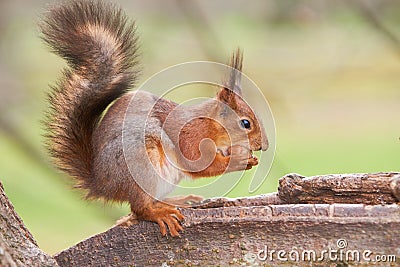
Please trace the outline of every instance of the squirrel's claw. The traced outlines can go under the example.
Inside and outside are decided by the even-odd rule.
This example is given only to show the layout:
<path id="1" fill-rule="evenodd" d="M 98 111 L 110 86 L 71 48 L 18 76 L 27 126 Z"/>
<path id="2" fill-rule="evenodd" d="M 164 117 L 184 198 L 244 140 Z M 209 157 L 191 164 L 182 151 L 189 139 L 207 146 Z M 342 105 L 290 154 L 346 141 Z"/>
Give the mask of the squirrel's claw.
<path id="1" fill-rule="evenodd" d="M 172 237 L 180 236 L 178 232 L 183 231 L 183 227 L 181 226 L 180 222 L 184 220 L 184 217 L 179 210 L 178 211 L 175 207 L 162 202 L 157 202 L 145 209 L 140 216 L 140 218 L 149 221 L 155 222 L 159 225 L 161 234 L 166 237 L 167 233 L 167 226 Z"/>
<path id="2" fill-rule="evenodd" d="M 160 231 L 163 236 L 165 236 L 167 235 L 167 231 L 166 227 L 167 225 L 171 236 L 173 237 L 180 236 L 179 231 L 183 231 L 183 228 L 178 221 L 176 217 L 170 214 L 158 219 L 157 222 L 160 227 Z"/>

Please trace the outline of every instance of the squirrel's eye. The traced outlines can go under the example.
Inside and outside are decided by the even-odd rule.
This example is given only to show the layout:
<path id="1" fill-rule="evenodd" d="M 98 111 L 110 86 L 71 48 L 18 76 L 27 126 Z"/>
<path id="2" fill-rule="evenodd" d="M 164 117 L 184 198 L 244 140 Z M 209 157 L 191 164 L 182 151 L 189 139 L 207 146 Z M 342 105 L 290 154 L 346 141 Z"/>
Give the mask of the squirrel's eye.
<path id="1" fill-rule="evenodd" d="M 243 128 L 250 129 L 251 125 L 249 121 L 246 119 L 242 119 L 240 122 L 241 127 Z"/>

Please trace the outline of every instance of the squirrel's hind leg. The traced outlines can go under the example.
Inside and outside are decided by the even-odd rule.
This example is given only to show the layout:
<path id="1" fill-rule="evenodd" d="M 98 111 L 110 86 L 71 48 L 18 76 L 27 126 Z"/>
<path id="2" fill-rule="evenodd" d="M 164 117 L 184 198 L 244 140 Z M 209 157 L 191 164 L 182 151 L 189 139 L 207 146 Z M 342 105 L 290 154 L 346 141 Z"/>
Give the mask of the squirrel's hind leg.
<path id="1" fill-rule="evenodd" d="M 152 204 L 138 211 L 133 211 L 129 214 L 120 218 L 116 223 L 117 226 L 128 227 L 138 223 L 139 220 L 143 220 L 156 222 L 159 225 L 161 234 L 164 236 L 167 234 L 167 226 L 172 237 L 179 236 L 179 231 L 184 230 L 180 223 L 185 217 L 173 206 L 162 202 L 157 201 Z"/>
<path id="2" fill-rule="evenodd" d="M 179 231 L 184 230 L 180 223 L 184 218 L 180 211 L 173 206 L 163 202 L 155 201 L 147 205 L 139 210 L 131 211 L 136 214 L 138 219 L 156 222 L 159 225 L 161 234 L 164 236 L 167 234 L 167 226 L 171 235 L 172 236 L 179 236 Z"/>

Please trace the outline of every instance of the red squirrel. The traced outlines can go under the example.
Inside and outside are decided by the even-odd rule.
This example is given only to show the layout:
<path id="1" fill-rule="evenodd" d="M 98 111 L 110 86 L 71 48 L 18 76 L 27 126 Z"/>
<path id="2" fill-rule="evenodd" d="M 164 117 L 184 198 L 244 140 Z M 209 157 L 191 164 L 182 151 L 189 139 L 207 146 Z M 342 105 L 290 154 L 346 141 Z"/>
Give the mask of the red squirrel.
<path id="1" fill-rule="evenodd" d="M 195 178 L 216 176 L 226 172 L 247 170 L 258 164 L 258 160 L 251 151 L 267 150 L 268 142 L 264 128 L 253 111 L 242 97 L 240 81 L 243 56 L 240 50 L 235 51 L 230 62 L 232 70 L 225 86 L 221 87 L 216 97 L 196 105 L 183 106 L 144 91 L 129 91 L 136 81 L 139 73 L 137 53 L 138 49 L 134 23 L 129 21 L 121 9 L 112 4 L 99 1 L 72 0 L 51 8 L 40 24 L 41 37 L 53 52 L 65 59 L 68 64 L 57 84 L 51 88 L 49 95 L 50 110 L 47 115 L 47 146 L 56 166 L 74 178 L 78 187 L 87 191 L 87 198 L 116 202 L 129 202 L 132 213 L 120 221 L 120 225 L 129 225 L 140 219 L 158 223 L 162 235 L 166 235 L 168 229 L 171 236 L 178 236 L 183 229 L 181 223 L 184 217 L 174 205 L 162 200 L 174 189 L 161 182 L 159 174 L 164 172 L 164 178 L 176 184 L 184 177 Z M 208 165 L 198 169 L 196 165 L 203 154 L 209 159 Z M 144 138 L 138 138 L 140 129 L 145 129 Z M 127 110 L 132 100 L 134 107 Z M 169 162 L 172 156 L 176 164 Z M 128 166 L 138 166 L 132 170 Z M 123 129 L 124 133 L 124 145 L 122 139 Z"/>

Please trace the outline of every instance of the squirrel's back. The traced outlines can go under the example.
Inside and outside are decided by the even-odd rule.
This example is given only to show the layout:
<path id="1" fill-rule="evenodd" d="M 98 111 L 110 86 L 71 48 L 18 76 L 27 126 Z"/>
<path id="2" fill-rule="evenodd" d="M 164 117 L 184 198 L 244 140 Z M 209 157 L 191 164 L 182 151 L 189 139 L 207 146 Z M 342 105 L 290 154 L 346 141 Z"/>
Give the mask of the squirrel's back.
<path id="1" fill-rule="evenodd" d="M 47 118 L 48 132 L 47 137 L 49 150 L 58 167 L 78 180 L 78 186 L 87 188 L 92 175 L 93 154 L 92 135 L 100 120 L 103 113 L 112 102 L 123 95 L 132 86 L 136 79 L 138 71 L 136 58 L 137 54 L 137 42 L 134 23 L 129 22 L 121 10 L 113 5 L 99 1 L 74 0 L 51 9 L 40 26 L 42 33 L 42 39 L 49 45 L 53 52 L 65 59 L 70 67 L 64 70 L 62 77 L 49 95 L 51 108 Z"/>

